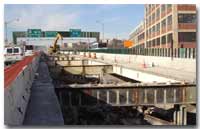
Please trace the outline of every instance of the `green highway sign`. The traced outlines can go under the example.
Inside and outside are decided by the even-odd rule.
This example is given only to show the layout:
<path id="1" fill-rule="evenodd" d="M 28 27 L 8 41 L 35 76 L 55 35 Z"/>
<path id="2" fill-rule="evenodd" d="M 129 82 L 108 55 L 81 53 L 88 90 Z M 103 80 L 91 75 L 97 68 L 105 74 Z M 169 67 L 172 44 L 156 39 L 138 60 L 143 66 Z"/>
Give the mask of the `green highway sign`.
<path id="1" fill-rule="evenodd" d="M 70 29 L 70 37 L 81 37 L 81 29 Z"/>
<path id="2" fill-rule="evenodd" d="M 56 31 L 45 31 L 45 37 L 56 37 L 57 33 Z"/>
<path id="3" fill-rule="evenodd" d="M 28 29 L 28 37 L 41 37 L 42 33 L 41 29 Z"/>

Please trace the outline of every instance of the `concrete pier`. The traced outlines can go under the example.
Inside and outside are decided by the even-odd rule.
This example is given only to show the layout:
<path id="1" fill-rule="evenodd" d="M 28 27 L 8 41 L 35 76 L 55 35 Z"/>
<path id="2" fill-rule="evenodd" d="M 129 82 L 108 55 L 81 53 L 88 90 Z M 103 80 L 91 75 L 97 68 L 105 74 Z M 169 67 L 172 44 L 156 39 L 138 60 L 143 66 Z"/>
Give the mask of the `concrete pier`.
<path id="1" fill-rule="evenodd" d="M 187 109 L 185 105 L 178 105 L 174 108 L 176 109 L 174 112 L 174 124 L 177 125 L 187 125 Z"/>

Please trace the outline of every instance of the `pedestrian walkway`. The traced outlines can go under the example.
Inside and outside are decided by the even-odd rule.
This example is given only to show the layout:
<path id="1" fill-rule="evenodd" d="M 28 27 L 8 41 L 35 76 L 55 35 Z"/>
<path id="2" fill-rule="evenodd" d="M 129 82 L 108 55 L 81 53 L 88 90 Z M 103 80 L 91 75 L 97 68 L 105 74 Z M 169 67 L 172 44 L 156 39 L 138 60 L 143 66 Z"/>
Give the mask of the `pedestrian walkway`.
<path id="1" fill-rule="evenodd" d="M 38 74 L 35 79 L 32 86 L 31 90 L 31 94 L 26 113 L 24 120 L 24 125 L 46 125 L 44 126 L 53 125 L 64 125 L 64 122 L 61 110 L 57 97 L 55 93 L 53 83 L 52 85 L 52 80 L 49 74 L 48 68 L 45 62 L 41 61 L 43 62 L 40 62 L 38 70 Z"/>

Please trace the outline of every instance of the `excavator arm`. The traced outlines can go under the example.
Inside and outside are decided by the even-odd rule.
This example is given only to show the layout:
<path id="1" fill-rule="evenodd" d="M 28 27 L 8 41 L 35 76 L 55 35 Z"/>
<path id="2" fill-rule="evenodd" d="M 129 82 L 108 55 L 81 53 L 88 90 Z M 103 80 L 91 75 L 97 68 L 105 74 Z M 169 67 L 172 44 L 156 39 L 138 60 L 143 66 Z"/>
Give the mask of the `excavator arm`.
<path id="1" fill-rule="evenodd" d="M 57 50 L 59 47 L 57 44 L 58 40 L 63 40 L 63 39 L 62 35 L 58 33 L 52 47 L 49 48 L 49 54 L 52 54 L 57 52 Z"/>

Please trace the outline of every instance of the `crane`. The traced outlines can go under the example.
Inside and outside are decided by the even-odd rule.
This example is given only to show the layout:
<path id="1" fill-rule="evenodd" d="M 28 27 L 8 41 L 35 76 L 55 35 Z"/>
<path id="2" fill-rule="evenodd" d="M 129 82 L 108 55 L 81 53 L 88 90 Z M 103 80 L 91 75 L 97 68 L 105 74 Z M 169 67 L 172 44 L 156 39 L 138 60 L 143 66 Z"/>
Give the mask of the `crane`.
<path id="1" fill-rule="evenodd" d="M 63 38 L 61 34 L 57 33 L 56 38 L 53 44 L 53 46 L 50 46 L 48 50 L 48 53 L 51 54 L 55 53 L 59 50 L 60 46 L 58 45 L 57 44 L 57 43 L 59 39 L 62 40 L 63 40 Z"/>

